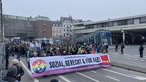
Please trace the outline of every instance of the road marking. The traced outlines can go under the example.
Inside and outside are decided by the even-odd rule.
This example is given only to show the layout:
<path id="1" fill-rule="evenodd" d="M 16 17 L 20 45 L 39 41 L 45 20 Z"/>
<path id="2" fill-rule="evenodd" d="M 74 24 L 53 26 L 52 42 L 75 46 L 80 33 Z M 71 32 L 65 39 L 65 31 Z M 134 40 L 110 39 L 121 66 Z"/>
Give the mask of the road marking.
<path id="1" fill-rule="evenodd" d="M 110 53 L 113 54 L 119 54 L 117 53 Z"/>
<path id="2" fill-rule="evenodd" d="M 91 71 L 89 72 L 96 73 L 96 71 L 95 71 Z"/>
<path id="3" fill-rule="evenodd" d="M 125 53 L 124 55 L 128 56 L 130 55 Z"/>
<path id="4" fill-rule="evenodd" d="M 68 80 L 68 79 L 61 75 L 57 76 L 67 82 L 72 82 Z"/>
<path id="5" fill-rule="evenodd" d="M 140 60 L 138 59 L 132 59 L 135 60 Z"/>
<path id="6" fill-rule="evenodd" d="M 113 54 L 117 54 L 119 53 L 115 53 Z"/>
<path id="7" fill-rule="evenodd" d="M 21 64 L 30 76 L 33 80 L 34 82 L 38 82 L 40 81 L 36 78 L 34 78 L 31 76 L 31 72 L 30 71 L 21 60 L 20 62 Z"/>
<path id="8" fill-rule="evenodd" d="M 101 69 L 103 70 L 117 74 L 131 78 L 139 80 L 146 80 L 146 78 L 144 77 L 133 75 L 129 75 L 118 72 L 106 69 Z"/>
<path id="9" fill-rule="evenodd" d="M 85 77 L 96 82 L 101 82 L 97 80 L 88 76 L 78 72 L 76 72 L 76 73 Z"/>
<path id="10" fill-rule="evenodd" d="M 131 58 L 126 58 L 129 59 L 133 59 Z"/>
<path id="11" fill-rule="evenodd" d="M 143 77 L 135 75 L 130 75 L 137 78 L 138 78 L 142 80 L 146 80 L 146 77 Z"/>
<path id="12" fill-rule="evenodd" d="M 120 80 L 107 75 L 106 76 L 106 77 L 112 79 L 116 81 L 120 81 Z"/>
<path id="13" fill-rule="evenodd" d="M 142 59 L 138 60 L 141 61 L 145 61 Z"/>

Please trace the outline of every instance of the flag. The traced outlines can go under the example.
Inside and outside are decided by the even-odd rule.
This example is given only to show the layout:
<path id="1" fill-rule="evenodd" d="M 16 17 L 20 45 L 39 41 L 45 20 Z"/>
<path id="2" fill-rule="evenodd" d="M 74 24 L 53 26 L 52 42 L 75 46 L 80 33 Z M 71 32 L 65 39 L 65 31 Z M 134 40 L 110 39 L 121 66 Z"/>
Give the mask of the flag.
<path id="1" fill-rule="evenodd" d="M 50 38 L 49 41 L 50 44 L 53 44 L 53 38 Z"/>

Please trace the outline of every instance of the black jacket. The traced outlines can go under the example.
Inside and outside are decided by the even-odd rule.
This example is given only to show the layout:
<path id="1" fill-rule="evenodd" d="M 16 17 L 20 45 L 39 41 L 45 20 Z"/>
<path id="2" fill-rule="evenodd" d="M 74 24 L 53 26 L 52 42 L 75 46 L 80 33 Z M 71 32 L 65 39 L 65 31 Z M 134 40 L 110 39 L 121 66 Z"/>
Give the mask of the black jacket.
<path id="1" fill-rule="evenodd" d="M 21 81 L 21 77 L 24 75 L 24 71 L 22 67 L 21 66 L 17 66 L 17 75 L 19 75 L 19 74 L 21 75 L 15 78 L 19 81 Z"/>
<path id="2" fill-rule="evenodd" d="M 14 77 L 10 76 L 7 76 L 2 79 L 3 81 L 1 82 L 5 81 L 3 82 L 18 82 Z"/>
<path id="3" fill-rule="evenodd" d="M 17 73 L 17 68 L 15 66 L 11 66 L 8 70 L 6 76 L 1 80 L 8 82 L 17 82 L 19 81 L 15 78 L 15 74 Z"/>

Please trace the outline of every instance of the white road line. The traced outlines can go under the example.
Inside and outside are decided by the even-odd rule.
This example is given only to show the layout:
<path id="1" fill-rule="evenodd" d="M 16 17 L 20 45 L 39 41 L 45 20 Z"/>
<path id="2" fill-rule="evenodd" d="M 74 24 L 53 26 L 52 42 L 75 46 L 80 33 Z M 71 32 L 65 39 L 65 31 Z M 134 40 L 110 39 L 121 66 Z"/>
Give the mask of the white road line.
<path id="1" fill-rule="evenodd" d="M 67 82 L 72 82 L 68 80 L 68 79 L 61 75 L 57 76 Z"/>
<path id="2" fill-rule="evenodd" d="M 142 59 L 138 60 L 141 61 L 145 61 Z"/>
<path id="3" fill-rule="evenodd" d="M 129 75 L 118 72 L 106 69 L 101 69 L 103 70 L 117 74 L 131 78 L 138 80 L 146 80 L 146 77 L 144 77 L 133 75 Z"/>
<path id="4" fill-rule="evenodd" d="M 87 78 L 96 82 L 101 82 L 97 80 L 88 76 L 78 72 L 75 72 L 78 74 Z"/>
<path id="5" fill-rule="evenodd" d="M 107 75 L 106 76 L 106 77 L 116 81 L 120 81 L 120 80 Z"/>
<path id="6" fill-rule="evenodd" d="M 129 59 L 133 59 L 131 58 L 126 58 Z"/>
<path id="7" fill-rule="evenodd" d="M 125 53 L 124 55 L 128 56 L 130 55 Z"/>
<path id="8" fill-rule="evenodd" d="M 138 59 L 132 59 L 135 60 L 140 60 Z"/>
<path id="9" fill-rule="evenodd" d="M 30 70 L 28 69 L 22 61 L 20 61 L 21 64 L 30 76 L 33 80 L 35 82 L 39 82 L 39 80 L 35 78 L 32 77 L 31 74 Z"/>
<path id="10" fill-rule="evenodd" d="M 95 71 L 91 71 L 89 72 L 96 73 L 96 71 Z"/>
<path id="11" fill-rule="evenodd" d="M 117 54 L 119 53 L 115 53 L 113 54 Z"/>

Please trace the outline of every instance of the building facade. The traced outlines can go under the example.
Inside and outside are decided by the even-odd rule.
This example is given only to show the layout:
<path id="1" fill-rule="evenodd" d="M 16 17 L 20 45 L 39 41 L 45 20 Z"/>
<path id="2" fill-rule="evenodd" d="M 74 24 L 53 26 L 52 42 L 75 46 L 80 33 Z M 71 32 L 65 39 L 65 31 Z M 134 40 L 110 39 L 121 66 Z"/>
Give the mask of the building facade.
<path id="1" fill-rule="evenodd" d="M 9 39 L 13 38 L 14 37 L 19 37 L 24 40 L 32 39 L 37 38 L 44 38 L 44 37 L 48 38 L 52 36 L 52 25 L 48 17 L 44 17 L 40 16 L 34 18 L 30 17 L 17 16 L 11 15 L 3 15 L 4 31 L 4 36 Z"/>
<path id="2" fill-rule="evenodd" d="M 145 42 L 146 32 L 146 14 L 142 15 L 132 16 L 127 17 L 112 19 L 105 20 L 101 21 L 93 21 L 80 23 L 74 24 L 74 28 L 75 34 L 84 34 L 94 32 L 97 30 L 101 30 L 102 29 L 111 31 L 112 35 L 112 37 L 113 43 L 118 42 L 118 43 L 133 44 L 141 44 L 139 43 Z"/>
<path id="3" fill-rule="evenodd" d="M 60 20 L 61 24 L 62 22 L 63 32 L 63 37 L 66 38 L 71 38 L 72 36 L 72 28 L 71 30 L 72 26 L 73 20 L 71 16 L 67 17 L 61 17 Z"/>
<path id="4" fill-rule="evenodd" d="M 73 37 L 73 33 L 72 29 L 75 27 L 73 27 L 73 23 L 75 23 L 84 22 L 80 19 L 74 19 L 70 16 L 66 17 L 60 17 L 60 21 L 56 20 L 58 21 L 52 21 L 53 26 L 52 29 L 52 35 L 54 39 L 57 38 L 68 40 L 71 40 Z"/>
<path id="5" fill-rule="evenodd" d="M 28 17 L 17 16 L 9 15 L 3 15 L 4 19 L 3 17 L 4 27 L 4 36 L 7 38 L 17 37 L 21 37 L 21 39 L 35 38 L 34 37 L 34 33 L 35 35 L 34 28 L 32 22 L 33 19 Z"/>
<path id="6" fill-rule="evenodd" d="M 33 22 L 35 34 L 35 38 L 48 38 L 52 37 L 52 23 L 48 17 L 38 16 L 37 18 L 36 16 Z"/>
<path id="7" fill-rule="evenodd" d="M 52 38 L 55 39 L 59 39 L 63 38 L 63 30 L 62 23 L 59 21 L 52 21 L 52 26 L 53 24 L 52 29 Z"/>

